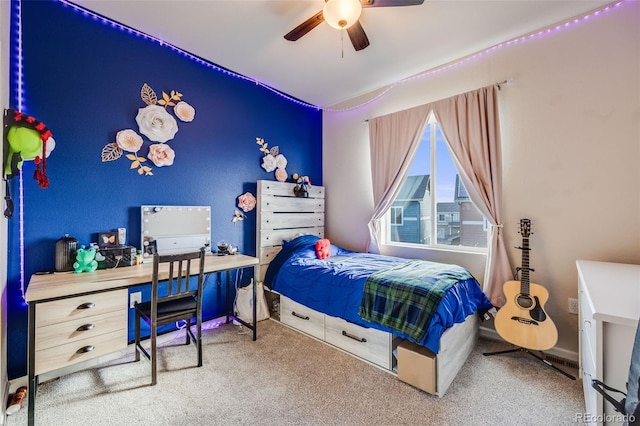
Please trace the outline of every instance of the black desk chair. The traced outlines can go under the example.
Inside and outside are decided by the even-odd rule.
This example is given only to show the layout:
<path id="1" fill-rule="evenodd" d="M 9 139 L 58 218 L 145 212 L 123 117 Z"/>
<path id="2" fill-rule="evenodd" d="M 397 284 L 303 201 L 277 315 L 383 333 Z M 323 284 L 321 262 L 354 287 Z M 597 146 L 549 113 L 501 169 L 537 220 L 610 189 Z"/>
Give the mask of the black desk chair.
<path id="1" fill-rule="evenodd" d="M 626 418 L 622 424 L 632 426 L 640 425 L 640 328 L 640 323 L 637 329 L 632 352 L 631 361 L 626 390 L 627 392 L 613 388 L 596 379 L 592 379 L 592 386 L 596 391 L 602 395 L 605 400 L 612 404 L 615 410 L 620 413 Z M 620 400 L 615 398 L 608 392 L 613 392 L 625 396 Z"/>
<path id="2" fill-rule="evenodd" d="M 157 384 L 156 375 L 157 363 L 156 359 L 157 347 L 157 327 L 183 320 L 187 322 L 186 331 L 186 345 L 190 344 L 192 339 L 198 351 L 198 367 L 202 366 L 201 327 L 202 317 L 202 299 L 201 295 L 203 287 L 205 253 L 203 248 L 199 251 L 186 253 L 163 255 L 154 254 L 151 301 L 135 304 L 135 361 L 140 361 L 140 352 L 151 361 L 152 377 L 152 385 Z M 140 343 L 140 327 L 142 319 L 151 327 L 150 333 L 151 347 L 149 352 Z M 159 266 L 168 264 L 168 278 L 166 290 L 160 291 L 159 282 Z M 197 278 L 197 289 L 192 289 L 189 285 L 192 268 L 192 263 L 194 259 L 199 259 Z M 196 317 L 196 336 L 191 329 L 191 319 Z"/>

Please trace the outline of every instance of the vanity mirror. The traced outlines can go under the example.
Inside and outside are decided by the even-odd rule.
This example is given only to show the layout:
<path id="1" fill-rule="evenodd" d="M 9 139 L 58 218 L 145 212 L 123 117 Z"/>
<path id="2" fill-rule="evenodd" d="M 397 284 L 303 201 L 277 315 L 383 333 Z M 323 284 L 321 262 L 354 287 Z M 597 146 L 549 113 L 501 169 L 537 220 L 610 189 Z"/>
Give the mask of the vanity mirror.
<path id="1" fill-rule="evenodd" d="M 155 205 L 142 205 L 141 210 L 141 237 L 143 257 L 143 261 L 151 261 L 154 253 L 165 254 L 197 250 L 204 246 L 207 253 L 210 253 L 211 236 L 210 231 L 210 206 L 177 206 Z"/>

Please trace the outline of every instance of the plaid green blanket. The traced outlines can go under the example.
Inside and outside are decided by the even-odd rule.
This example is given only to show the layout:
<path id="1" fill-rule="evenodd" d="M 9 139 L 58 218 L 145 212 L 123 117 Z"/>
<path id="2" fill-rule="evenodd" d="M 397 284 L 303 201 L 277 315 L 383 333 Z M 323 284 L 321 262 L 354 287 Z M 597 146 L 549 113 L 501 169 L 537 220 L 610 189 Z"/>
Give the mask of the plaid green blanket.
<path id="1" fill-rule="evenodd" d="M 473 277 L 467 270 L 459 266 L 418 260 L 411 260 L 406 263 L 381 272 L 374 273 L 366 280 L 359 314 L 362 319 L 388 327 L 399 332 L 404 333 L 418 342 L 425 336 L 432 318 L 439 305 L 442 298 L 448 289 L 458 282 Z"/>

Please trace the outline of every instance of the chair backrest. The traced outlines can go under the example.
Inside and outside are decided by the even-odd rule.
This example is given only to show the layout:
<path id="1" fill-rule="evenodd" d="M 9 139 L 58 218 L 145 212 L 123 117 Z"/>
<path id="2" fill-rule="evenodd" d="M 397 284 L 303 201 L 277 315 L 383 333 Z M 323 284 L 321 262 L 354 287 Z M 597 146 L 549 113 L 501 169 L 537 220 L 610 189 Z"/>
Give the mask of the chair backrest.
<path id="1" fill-rule="evenodd" d="M 183 298 L 187 296 L 196 296 L 199 300 L 203 285 L 205 252 L 204 247 L 197 251 L 163 255 L 155 254 L 153 260 L 152 293 L 151 305 L 155 305 L 160 301 Z M 160 288 L 159 283 L 167 279 L 167 291 L 160 294 Z M 190 276 L 197 276 L 197 288 L 190 287 Z M 191 262 L 198 259 L 197 271 Z"/>

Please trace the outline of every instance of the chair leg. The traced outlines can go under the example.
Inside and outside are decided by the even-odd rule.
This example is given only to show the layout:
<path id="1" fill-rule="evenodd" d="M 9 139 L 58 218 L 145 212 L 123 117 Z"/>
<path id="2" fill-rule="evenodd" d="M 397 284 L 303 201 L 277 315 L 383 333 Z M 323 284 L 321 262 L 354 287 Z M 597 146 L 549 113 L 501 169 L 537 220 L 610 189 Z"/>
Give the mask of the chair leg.
<path id="1" fill-rule="evenodd" d="M 152 377 L 152 381 L 151 386 L 156 385 L 157 381 L 157 331 L 155 326 L 152 326 L 151 335 L 151 361 Z"/>
<path id="2" fill-rule="evenodd" d="M 196 345 L 197 343 L 198 359 L 198 367 L 201 367 L 203 363 L 202 362 L 202 331 L 201 326 L 202 321 L 200 316 L 198 316 L 197 319 L 197 340 Z"/>
<path id="3" fill-rule="evenodd" d="M 189 333 L 191 325 L 190 319 L 187 319 L 186 322 L 186 329 L 185 327 L 186 335 L 186 343 L 187 347 L 191 342 L 190 333 Z"/>
<path id="4" fill-rule="evenodd" d="M 140 353 L 139 349 L 140 339 L 140 316 L 136 309 L 135 320 L 135 360 L 136 362 L 140 361 Z"/>

